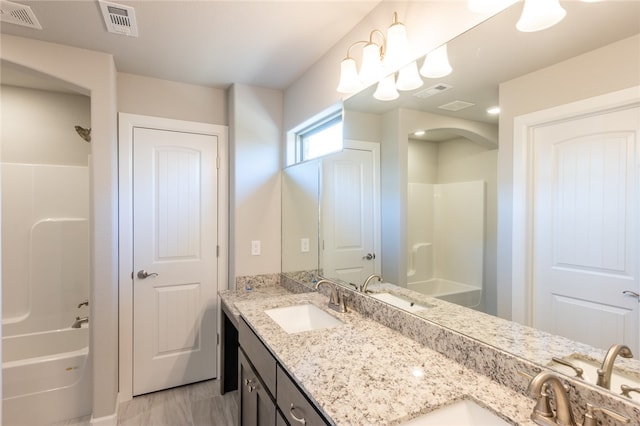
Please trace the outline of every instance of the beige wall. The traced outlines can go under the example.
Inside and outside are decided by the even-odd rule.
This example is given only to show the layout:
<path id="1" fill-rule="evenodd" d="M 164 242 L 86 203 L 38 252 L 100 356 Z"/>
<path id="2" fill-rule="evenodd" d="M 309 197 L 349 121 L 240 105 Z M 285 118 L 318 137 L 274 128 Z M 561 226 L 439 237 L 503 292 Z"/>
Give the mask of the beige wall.
<path id="1" fill-rule="evenodd" d="M 128 113 L 199 122 L 223 125 L 228 125 L 227 113 L 226 90 L 182 83 L 125 73 L 118 73 L 117 79 L 118 111 Z"/>
<path id="2" fill-rule="evenodd" d="M 498 271 L 498 315 L 504 318 L 511 318 L 511 290 L 512 284 L 511 269 L 513 152 L 514 118 L 521 115 L 635 86 L 640 85 L 640 34 L 632 37 L 509 81 L 500 84 L 500 142 L 498 166 L 498 197 L 499 201 L 498 256 L 500 260 Z"/>
<path id="3" fill-rule="evenodd" d="M 114 414 L 117 399 L 118 335 L 117 228 L 117 124 L 116 101 L 116 71 L 112 55 L 3 34 L 0 58 L 32 72 L 62 80 L 77 88 L 80 93 L 89 94 L 91 98 L 91 119 L 92 135 L 90 167 L 92 171 L 91 196 L 92 227 L 91 232 L 92 245 L 91 260 L 91 321 L 90 350 L 92 355 L 89 368 L 93 371 L 93 417 L 102 417 Z"/>
<path id="4" fill-rule="evenodd" d="M 240 276 L 280 273 L 281 265 L 281 195 L 282 141 L 283 137 L 282 121 L 283 96 L 281 91 L 236 84 L 229 90 L 230 158 L 230 259 L 229 278 L 231 284 Z M 261 242 L 261 254 L 256 256 L 251 255 L 251 243 L 254 239 Z"/>

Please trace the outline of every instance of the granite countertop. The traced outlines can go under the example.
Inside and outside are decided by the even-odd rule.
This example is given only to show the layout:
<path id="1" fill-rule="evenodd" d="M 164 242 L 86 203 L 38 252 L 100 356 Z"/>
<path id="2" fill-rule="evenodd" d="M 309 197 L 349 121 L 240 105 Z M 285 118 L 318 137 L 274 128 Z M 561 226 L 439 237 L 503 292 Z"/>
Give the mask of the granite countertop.
<path id="1" fill-rule="evenodd" d="M 353 311 L 342 314 L 327 309 L 327 297 L 318 293 L 292 294 L 280 287 L 256 292 L 222 292 L 221 297 L 229 308 L 234 307 L 235 313 L 242 315 L 280 362 L 325 415 L 338 425 L 391 425 L 398 424 L 458 400 L 470 399 L 500 414 L 514 424 L 533 425 L 529 417 L 534 401 L 475 372 L 399 333 Z M 310 302 L 343 321 L 344 325 L 333 328 L 288 334 L 267 315 L 263 310 Z"/>

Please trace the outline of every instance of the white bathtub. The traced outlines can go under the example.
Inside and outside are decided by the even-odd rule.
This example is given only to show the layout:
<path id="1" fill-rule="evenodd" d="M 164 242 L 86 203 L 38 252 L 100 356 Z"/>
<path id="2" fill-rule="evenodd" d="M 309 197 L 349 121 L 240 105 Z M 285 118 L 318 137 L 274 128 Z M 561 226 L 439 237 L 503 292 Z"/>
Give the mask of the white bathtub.
<path id="1" fill-rule="evenodd" d="M 453 303 L 467 307 L 481 310 L 482 292 L 481 288 L 466 284 L 437 278 L 430 280 L 410 283 L 406 284 L 408 289 Z"/>
<path id="2" fill-rule="evenodd" d="M 77 329 L 67 329 L 3 337 L 2 344 L 2 371 L 3 425 L 8 426 L 31 426 L 48 424 L 62 420 L 83 416 L 91 413 L 91 394 L 90 371 L 88 367 L 88 347 L 89 327 Z"/>

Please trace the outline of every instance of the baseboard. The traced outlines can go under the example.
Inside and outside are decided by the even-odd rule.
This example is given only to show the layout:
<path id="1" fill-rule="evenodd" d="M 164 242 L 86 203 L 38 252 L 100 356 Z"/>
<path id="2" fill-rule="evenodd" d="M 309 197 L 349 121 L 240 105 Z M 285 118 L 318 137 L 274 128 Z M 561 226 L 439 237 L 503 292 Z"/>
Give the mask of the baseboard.
<path id="1" fill-rule="evenodd" d="M 114 414 L 106 416 L 98 417 L 91 416 L 90 425 L 93 426 L 117 426 L 118 420 L 118 411 L 120 395 L 119 397 L 119 393 L 116 398 L 116 403 L 115 407 Z"/>

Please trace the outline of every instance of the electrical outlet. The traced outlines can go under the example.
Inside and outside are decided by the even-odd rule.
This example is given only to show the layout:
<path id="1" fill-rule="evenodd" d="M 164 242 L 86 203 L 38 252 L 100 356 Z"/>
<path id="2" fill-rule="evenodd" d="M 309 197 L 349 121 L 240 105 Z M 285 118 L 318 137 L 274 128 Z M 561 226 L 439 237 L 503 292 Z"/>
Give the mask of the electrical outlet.
<path id="1" fill-rule="evenodd" d="M 260 255 L 261 253 L 261 241 L 259 240 L 252 240 L 251 243 L 251 255 L 256 256 Z"/>
<path id="2" fill-rule="evenodd" d="M 310 248 L 310 243 L 309 238 L 301 238 L 300 243 L 301 241 L 301 251 L 302 253 L 306 253 L 309 252 Z"/>

